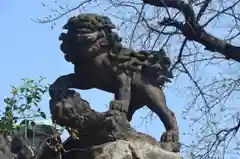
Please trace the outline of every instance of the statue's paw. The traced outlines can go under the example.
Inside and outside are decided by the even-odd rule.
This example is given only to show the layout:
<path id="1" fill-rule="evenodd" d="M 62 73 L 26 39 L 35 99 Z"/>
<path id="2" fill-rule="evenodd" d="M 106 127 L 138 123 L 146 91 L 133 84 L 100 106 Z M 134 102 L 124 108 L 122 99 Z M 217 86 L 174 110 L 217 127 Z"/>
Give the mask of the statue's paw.
<path id="1" fill-rule="evenodd" d="M 121 112 L 123 112 L 127 114 L 128 112 L 128 106 L 126 106 L 125 102 L 120 100 L 114 100 L 110 102 L 110 109 L 113 110 L 117 110 Z"/>
<path id="2" fill-rule="evenodd" d="M 58 93 L 60 88 L 56 85 L 52 84 L 54 85 L 50 85 L 49 90 L 49 94 L 51 98 L 54 98 Z"/>
<path id="3" fill-rule="evenodd" d="M 180 142 L 161 142 L 159 143 L 162 149 L 163 148 L 165 150 L 172 152 L 180 152 L 180 148 L 181 146 Z"/>
<path id="4" fill-rule="evenodd" d="M 68 93 L 69 93 L 67 88 L 56 85 L 51 85 L 49 88 L 49 93 L 51 98 L 60 98 L 58 97 L 62 98 L 66 98 Z"/>
<path id="5" fill-rule="evenodd" d="M 172 129 L 170 130 L 169 130 L 163 133 L 161 137 L 161 142 L 178 142 L 179 140 L 179 134 L 178 130 Z"/>

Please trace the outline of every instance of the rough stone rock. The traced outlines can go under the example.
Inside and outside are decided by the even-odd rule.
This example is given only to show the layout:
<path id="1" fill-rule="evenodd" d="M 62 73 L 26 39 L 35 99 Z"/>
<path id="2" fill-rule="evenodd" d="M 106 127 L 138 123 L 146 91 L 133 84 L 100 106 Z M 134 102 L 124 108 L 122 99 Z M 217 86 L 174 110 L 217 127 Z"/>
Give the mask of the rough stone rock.
<path id="1" fill-rule="evenodd" d="M 53 133 L 54 131 L 53 126 L 44 124 L 37 124 L 33 126 L 29 126 L 27 129 L 27 139 L 30 145 L 34 148 L 35 148 L 39 147 L 42 143 L 44 141 L 50 137 Z M 25 137 L 25 127 L 20 127 L 20 129 L 15 131 L 14 134 L 23 137 Z"/>
<path id="2" fill-rule="evenodd" d="M 181 157 L 175 152 L 179 152 L 179 143 L 162 143 L 150 136 L 139 132 L 132 128 L 127 119 L 125 114 L 115 110 L 111 110 L 101 113 L 95 111 L 90 108 L 89 103 L 81 98 L 79 94 L 74 91 L 68 91 L 65 97 L 60 99 L 50 99 L 50 108 L 52 115 L 52 120 L 61 125 L 71 129 L 70 133 L 74 133 L 73 130 L 75 130 L 75 134 L 71 137 L 70 137 L 62 144 L 65 150 L 62 150 L 61 153 L 55 151 L 48 146 L 43 147 L 42 155 L 38 155 L 38 159 L 54 158 L 60 155 L 62 159 L 80 159 L 78 158 L 87 159 L 177 159 Z"/>
<path id="3" fill-rule="evenodd" d="M 15 159 L 16 157 L 16 155 L 11 152 L 11 138 L 8 136 L 7 136 L 0 134 L 0 159 Z"/>
<path id="4" fill-rule="evenodd" d="M 15 135 L 11 136 L 3 134 L 0 134 L 0 159 L 33 159 L 34 155 L 34 153 L 31 147 L 26 140 L 25 141 L 22 137 Z"/>
<path id="5" fill-rule="evenodd" d="M 68 158 L 77 159 L 81 156 L 82 158 L 91 159 L 180 159 L 180 156 L 175 153 L 169 152 L 163 149 L 158 146 L 144 141 L 138 140 L 131 141 L 121 140 L 115 140 L 117 141 L 108 142 L 104 144 L 96 146 L 94 146 L 90 149 L 80 149 L 78 152 L 76 148 L 76 152 L 69 154 L 64 155 L 64 157 Z"/>
<path id="6" fill-rule="evenodd" d="M 143 159 L 180 159 L 179 155 L 167 151 L 163 149 L 156 145 L 151 144 L 147 142 L 144 142 L 140 140 L 131 141 L 117 140 L 117 141 L 104 144 L 100 146 L 93 147 L 91 151 L 93 155 L 94 159 Z"/>

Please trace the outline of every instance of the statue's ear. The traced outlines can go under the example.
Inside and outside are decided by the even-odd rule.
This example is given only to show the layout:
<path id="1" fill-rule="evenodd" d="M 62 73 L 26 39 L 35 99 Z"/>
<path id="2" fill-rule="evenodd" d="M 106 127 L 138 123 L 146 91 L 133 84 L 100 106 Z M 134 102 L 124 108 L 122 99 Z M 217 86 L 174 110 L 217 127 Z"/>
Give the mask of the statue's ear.
<path id="1" fill-rule="evenodd" d="M 117 42 L 122 42 L 122 38 L 120 37 L 118 37 Z"/>
<path id="2" fill-rule="evenodd" d="M 164 57 L 163 60 L 163 64 L 165 64 L 169 65 L 170 68 L 171 62 L 171 61 L 169 57 Z"/>
<path id="3" fill-rule="evenodd" d="M 166 73 L 166 76 L 169 78 L 173 78 L 174 77 L 172 71 L 170 71 Z"/>

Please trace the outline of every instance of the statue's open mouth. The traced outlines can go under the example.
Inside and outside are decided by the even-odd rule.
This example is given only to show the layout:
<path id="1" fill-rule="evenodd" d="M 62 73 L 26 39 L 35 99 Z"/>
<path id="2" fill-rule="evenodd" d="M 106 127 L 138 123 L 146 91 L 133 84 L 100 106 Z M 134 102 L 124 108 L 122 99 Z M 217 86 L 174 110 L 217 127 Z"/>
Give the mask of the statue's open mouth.
<path id="1" fill-rule="evenodd" d="M 90 51 L 93 44 L 97 42 L 96 41 L 102 37 L 104 37 L 104 33 L 100 31 L 91 32 L 89 29 L 80 28 L 74 27 L 76 26 L 67 28 L 68 27 L 64 27 L 64 31 L 60 34 L 59 39 L 62 42 L 60 46 L 61 51 L 63 52 L 66 60 L 72 62 L 79 58 L 80 54 L 81 53 L 85 52 L 85 53 Z"/>

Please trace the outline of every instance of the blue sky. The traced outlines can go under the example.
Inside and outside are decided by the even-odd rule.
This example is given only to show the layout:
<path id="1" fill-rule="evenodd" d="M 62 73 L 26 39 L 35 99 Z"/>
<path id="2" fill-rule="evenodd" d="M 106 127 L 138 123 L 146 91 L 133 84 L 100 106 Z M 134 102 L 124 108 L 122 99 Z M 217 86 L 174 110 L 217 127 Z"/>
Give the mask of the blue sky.
<path id="1" fill-rule="evenodd" d="M 0 5 L 1 33 L 2 37 L 0 40 L 0 51 L 1 55 L 0 62 L 0 68 L 1 76 L 0 80 L 1 86 L 0 93 L 0 97 L 4 98 L 4 97 L 9 95 L 11 85 L 17 86 L 21 84 L 20 78 L 24 78 L 39 79 L 39 75 L 46 77 L 46 83 L 51 83 L 59 76 L 73 72 L 73 66 L 65 61 L 63 55 L 60 50 L 60 42 L 58 41 L 58 37 L 62 31 L 62 25 L 66 23 L 66 19 L 64 18 L 58 21 L 58 24 L 52 30 L 48 25 L 44 25 L 33 22 L 30 18 L 35 18 L 47 15 L 47 11 L 42 8 L 39 1 L 29 0 L 22 1 L 16 0 L 9 1 L 0 1 Z M 185 120 L 181 120 L 181 114 L 185 103 L 184 95 L 177 92 L 174 87 L 170 87 L 165 90 L 168 107 L 175 112 L 177 117 L 180 128 L 180 132 L 185 132 L 189 130 Z M 141 121 L 142 121 L 140 117 L 146 115 L 149 109 L 141 109 L 134 116 L 132 123 L 133 126 L 137 126 L 137 130 L 142 132 L 149 133 L 158 140 L 159 140 L 161 133 L 165 130 L 160 120 L 157 118 L 149 123 L 148 125 L 144 124 L 140 125 Z M 113 97 L 113 95 L 105 92 L 94 89 L 86 91 L 80 91 L 82 97 L 90 102 L 91 106 L 98 111 L 106 111 L 106 106 Z M 48 106 L 48 97 L 46 96 L 41 104 L 42 109 L 49 113 Z M 182 135 L 181 137 L 181 141 L 185 141 L 190 140 Z M 3 100 L 0 100 L 0 105 L 4 105 Z"/>

